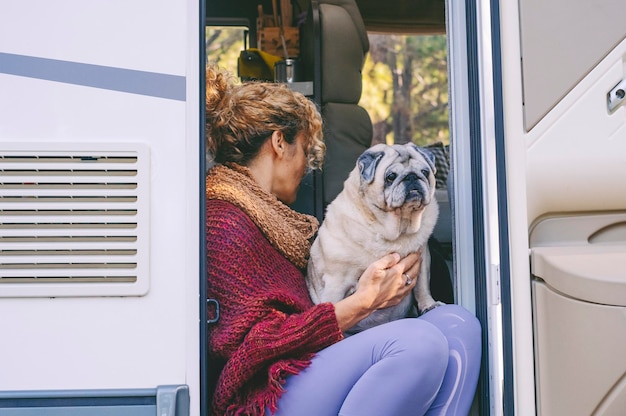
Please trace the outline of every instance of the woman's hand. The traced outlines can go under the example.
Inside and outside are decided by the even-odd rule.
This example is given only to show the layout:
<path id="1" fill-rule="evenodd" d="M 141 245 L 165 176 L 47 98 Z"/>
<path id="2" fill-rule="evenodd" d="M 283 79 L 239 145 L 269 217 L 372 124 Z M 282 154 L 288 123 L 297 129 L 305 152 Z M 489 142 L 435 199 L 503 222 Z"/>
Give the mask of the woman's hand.
<path id="1" fill-rule="evenodd" d="M 421 252 L 411 254 L 401 259 L 397 253 L 387 255 L 371 264 L 361 276 L 356 292 L 335 304 L 335 310 L 340 327 L 343 332 L 350 328 L 376 310 L 398 304 L 415 286 L 421 263 Z M 407 275 L 413 281 L 407 286 Z"/>
<path id="2" fill-rule="evenodd" d="M 416 283 L 420 263 L 421 265 L 421 253 L 413 253 L 402 259 L 396 254 L 386 256 L 370 265 L 365 271 L 359 280 L 358 289 L 353 295 L 358 297 L 363 307 L 371 313 L 375 310 L 396 305 L 412 290 Z M 406 285 L 407 279 L 406 274 L 412 280 L 411 284 Z"/>

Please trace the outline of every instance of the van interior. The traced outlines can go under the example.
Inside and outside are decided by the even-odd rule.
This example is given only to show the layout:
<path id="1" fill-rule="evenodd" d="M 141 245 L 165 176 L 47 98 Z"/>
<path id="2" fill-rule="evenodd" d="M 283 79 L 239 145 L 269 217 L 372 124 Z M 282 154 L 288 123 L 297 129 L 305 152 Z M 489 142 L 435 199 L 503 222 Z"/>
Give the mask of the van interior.
<path id="1" fill-rule="evenodd" d="M 322 221 L 326 207 L 342 189 L 343 183 L 362 152 L 376 142 L 404 143 L 412 140 L 429 149 L 435 155 L 437 184 L 436 197 L 440 207 L 440 216 L 431 243 L 431 250 L 434 254 L 432 290 L 436 299 L 450 303 L 454 301 L 450 272 L 452 268 L 452 226 L 447 177 L 450 166 L 446 66 L 438 87 L 441 92 L 434 107 L 439 107 L 439 131 L 421 133 L 417 139 L 411 138 L 411 132 L 422 130 L 418 121 L 411 121 L 412 126 L 404 127 L 408 134 L 398 134 L 402 127 L 388 125 L 401 123 L 391 109 L 381 115 L 366 105 L 376 106 L 376 98 L 364 102 L 364 95 L 369 94 L 384 100 L 392 95 L 398 83 L 410 83 L 410 77 L 420 76 L 408 73 L 411 68 L 397 67 L 396 71 L 405 71 L 404 77 L 380 86 L 365 85 L 371 77 L 365 77 L 364 72 L 374 70 L 369 58 L 378 52 L 381 37 L 392 36 L 416 39 L 427 36 L 438 36 L 439 49 L 445 66 L 445 4 L 444 0 L 397 1 L 392 8 L 373 0 L 290 0 L 240 1 L 219 0 L 206 2 L 207 26 L 207 63 L 223 67 L 238 75 L 241 81 L 257 80 L 286 82 L 294 89 L 306 95 L 318 105 L 324 120 L 324 137 L 327 148 L 325 164 L 321 171 L 309 173 L 302 182 L 294 209 L 313 215 Z M 230 27 L 239 41 L 227 47 L 224 33 Z M 394 129 L 390 134 L 380 133 L 381 128 L 386 131 Z M 423 93 L 416 90 L 415 96 Z"/>
<path id="2" fill-rule="evenodd" d="M 452 272 L 453 268 L 452 219 L 447 179 L 450 166 L 450 140 L 447 106 L 446 17 L 444 0 L 397 0 L 391 8 L 389 3 L 372 0 L 211 0 L 206 3 L 206 63 L 223 67 L 238 75 L 241 81 L 257 80 L 283 82 L 307 96 L 317 104 L 324 121 L 324 138 L 327 150 L 323 169 L 306 175 L 293 208 L 323 220 L 325 208 L 341 190 L 344 182 L 360 154 L 376 142 L 403 143 L 411 141 L 430 150 L 435 156 L 437 170 L 436 177 L 437 184 L 436 195 L 440 210 L 438 222 L 429 244 L 432 257 L 431 290 L 435 299 L 447 303 L 455 303 Z M 392 105 L 387 113 L 379 114 L 375 109 L 365 108 L 364 96 L 368 94 L 383 100 L 388 99 L 399 84 L 411 82 L 411 77 L 420 77 L 405 61 L 393 70 L 402 75 L 385 84 L 377 86 L 366 85 L 370 77 L 364 76 L 365 72 L 377 70 L 369 59 L 380 51 L 381 38 L 392 36 L 415 40 L 436 36 L 443 64 L 442 76 L 437 87 L 440 91 L 435 107 L 439 107 L 438 130 L 425 130 L 417 117 L 409 127 L 401 125 L 400 117 L 393 117 Z M 416 97 L 425 95 L 422 89 L 413 93 Z M 428 117 L 422 116 L 422 124 L 429 124 Z M 423 56 L 414 59 L 419 60 L 428 57 L 429 51 Z"/>

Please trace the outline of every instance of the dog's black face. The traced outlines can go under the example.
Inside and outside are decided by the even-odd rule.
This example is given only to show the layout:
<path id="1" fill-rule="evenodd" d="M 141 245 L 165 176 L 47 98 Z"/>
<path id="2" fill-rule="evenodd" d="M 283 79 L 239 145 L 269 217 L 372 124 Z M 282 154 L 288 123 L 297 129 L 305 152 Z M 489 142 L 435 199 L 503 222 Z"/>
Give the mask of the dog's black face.
<path id="1" fill-rule="evenodd" d="M 401 208 L 407 208 L 417 210 L 428 204 L 433 196 L 435 187 L 435 174 L 434 156 L 428 151 L 411 143 L 404 145 L 376 145 L 365 152 L 357 161 L 361 175 L 361 192 L 377 207 L 382 210 L 391 211 Z"/>
<path id="2" fill-rule="evenodd" d="M 420 205 L 424 199 L 428 199 L 429 195 L 429 182 L 432 171 L 427 167 L 418 170 L 400 163 L 394 163 L 387 168 L 384 178 L 384 190 L 389 196 L 388 205 L 393 206 L 397 205 L 400 206 L 411 202 Z"/>

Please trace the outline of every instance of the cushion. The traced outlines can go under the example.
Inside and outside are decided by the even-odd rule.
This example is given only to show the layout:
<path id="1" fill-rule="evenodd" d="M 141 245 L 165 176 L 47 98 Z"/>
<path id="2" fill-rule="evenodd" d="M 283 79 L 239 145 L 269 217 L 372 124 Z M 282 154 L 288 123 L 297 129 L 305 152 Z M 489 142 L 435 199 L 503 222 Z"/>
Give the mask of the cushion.
<path id="1" fill-rule="evenodd" d="M 450 168 L 449 145 L 445 145 L 441 142 L 437 142 L 432 144 L 424 146 L 423 147 L 427 149 L 433 153 L 435 157 L 435 165 L 437 170 L 435 175 L 436 181 L 436 188 L 441 189 L 445 189 L 447 186 L 447 179 Z"/>

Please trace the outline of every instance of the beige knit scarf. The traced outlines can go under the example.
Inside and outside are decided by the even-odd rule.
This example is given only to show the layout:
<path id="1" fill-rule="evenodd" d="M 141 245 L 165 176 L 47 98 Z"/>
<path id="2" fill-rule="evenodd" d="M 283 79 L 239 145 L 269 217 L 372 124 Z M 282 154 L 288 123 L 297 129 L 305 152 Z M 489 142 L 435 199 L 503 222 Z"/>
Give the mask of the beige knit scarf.
<path id="1" fill-rule="evenodd" d="M 252 177 L 248 168 L 232 163 L 224 165 L 215 165 L 209 172 L 206 179 L 206 199 L 217 199 L 232 203 L 243 210 L 261 230 L 272 245 L 297 267 L 302 269 L 306 267 L 311 241 L 318 228 L 318 222 L 315 217 L 296 212 L 280 201 L 273 195 L 264 191 Z"/>

